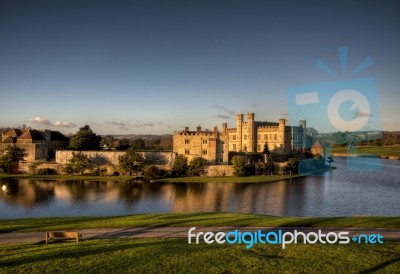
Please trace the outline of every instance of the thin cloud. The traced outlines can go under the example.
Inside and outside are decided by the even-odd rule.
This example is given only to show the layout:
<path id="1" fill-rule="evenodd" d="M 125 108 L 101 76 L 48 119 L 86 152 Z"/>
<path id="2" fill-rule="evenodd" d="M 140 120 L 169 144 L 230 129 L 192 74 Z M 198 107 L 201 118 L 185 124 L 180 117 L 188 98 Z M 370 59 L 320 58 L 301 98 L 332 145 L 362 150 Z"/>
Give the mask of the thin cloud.
<path id="1" fill-rule="evenodd" d="M 61 127 L 70 128 L 78 126 L 75 123 L 66 121 L 57 121 L 53 123 L 54 126 Z"/>
<path id="2" fill-rule="evenodd" d="M 232 117 L 225 115 L 219 114 L 215 117 L 223 119 L 228 119 Z"/>
<path id="3" fill-rule="evenodd" d="M 231 116 L 233 116 L 235 113 L 235 111 L 226 107 L 218 105 L 219 104 L 214 105 L 213 107 L 226 113 L 230 115 Z"/>
<path id="4" fill-rule="evenodd" d="M 163 123 L 159 121 L 160 122 L 140 122 L 140 121 L 137 123 L 132 125 L 132 127 L 137 128 L 143 128 L 150 127 L 159 126 L 163 125 Z"/>
<path id="5" fill-rule="evenodd" d="M 125 130 L 129 130 L 129 124 L 124 122 L 110 121 L 106 122 L 105 123 L 109 125 L 118 127 L 118 129 Z"/>
<path id="6" fill-rule="evenodd" d="M 38 116 L 39 117 L 32 118 L 28 120 L 29 123 L 39 125 L 52 125 L 52 124 L 49 120 L 42 118 Z"/>

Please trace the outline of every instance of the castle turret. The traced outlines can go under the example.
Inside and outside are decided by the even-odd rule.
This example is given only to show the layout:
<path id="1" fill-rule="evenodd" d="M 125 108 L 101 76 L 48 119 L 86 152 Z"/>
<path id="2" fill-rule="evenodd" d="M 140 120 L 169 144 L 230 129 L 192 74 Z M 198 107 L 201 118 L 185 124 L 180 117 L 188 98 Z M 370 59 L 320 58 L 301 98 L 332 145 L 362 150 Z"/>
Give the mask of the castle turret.
<path id="1" fill-rule="evenodd" d="M 225 136 L 227 129 L 227 123 L 222 123 L 222 132 Z"/>
<path id="2" fill-rule="evenodd" d="M 243 118 L 243 114 L 237 114 L 237 119 L 236 117 L 237 123 L 237 146 L 236 150 L 239 151 L 243 150 L 242 149 L 242 132 Z"/>
<path id="3" fill-rule="evenodd" d="M 305 151 L 306 147 L 307 138 L 306 137 L 306 120 L 300 120 L 299 123 L 299 125 L 302 129 L 302 146 L 303 152 Z"/>
<path id="4" fill-rule="evenodd" d="M 285 151 L 286 149 L 286 119 L 282 118 L 280 118 L 279 121 L 279 130 L 281 137 L 282 147 Z"/>
<path id="5" fill-rule="evenodd" d="M 248 144 L 248 150 L 249 152 L 253 152 L 256 151 L 255 131 L 254 114 L 255 113 L 248 113 L 247 116 L 247 126 Z"/>

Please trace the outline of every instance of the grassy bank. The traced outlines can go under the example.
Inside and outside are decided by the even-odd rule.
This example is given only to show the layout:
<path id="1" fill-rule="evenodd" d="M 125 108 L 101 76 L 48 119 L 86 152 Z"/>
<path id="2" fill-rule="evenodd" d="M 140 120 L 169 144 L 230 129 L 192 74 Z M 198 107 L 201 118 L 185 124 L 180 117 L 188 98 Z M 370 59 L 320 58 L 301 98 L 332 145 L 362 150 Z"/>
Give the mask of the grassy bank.
<path id="1" fill-rule="evenodd" d="M 219 177 L 191 177 L 169 178 L 154 180 L 154 182 L 265 182 L 281 180 L 299 177 L 299 175 L 273 175 L 269 176 L 259 176 L 237 177 L 227 177 L 223 176 Z M 83 181 L 128 181 L 134 178 L 134 176 L 98 176 L 76 175 L 45 175 L 23 174 L 0 174 L 0 179 L 6 179 L 10 178 L 19 179 L 44 180 L 61 180 L 66 181 L 70 180 Z"/>
<path id="2" fill-rule="evenodd" d="M 381 147 L 375 146 L 358 146 L 357 149 L 357 153 L 360 154 L 368 154 L 380 156 L 400 156 L 400 146 L 385 146 Z M 347 147 L 337 147 L 333 148 L 333 153 L 336 153 L 347 154 Z"/>
<path id="3" fill-rule="evenodd" d="M 244 245 L 214 244 L 188 244 L 186 239 L 106 239 L 102 240 L 86 240 L 78 244 L 74 243 L 40 244 L 2 245 L 0 252 L 0 273 L 148 273 L 371 273 L 376 271 L 380 273 L 397 273 L 400 268 L 400 242 L 393 242 L 387 241 L 382 245 L 360 245 L 356 244 L 340 245 L 304 244 L 290 245 L 283 249 L 278 245 L 266 245 L 258 244 L 247 250 Z"/>
<path id="4" fill-rule="evenodd" d="M 238 183 L 258 183 L 271 182 L 296 178 L 313 175 L 317 175 L 321 173 L 335 169 L 334 167 L 330 167 L 322 170 L 318 170 L 314 172 L 300 174 L 286 175 L 260 175 L 256 176 L 236 177 L 228 177 L 224 176 L 218 177 L 189 177 L 167 178 L 155 180 L 155 182 L 181 183 L 204 183 L 215 182 Z"/>
<path id="5" fill-rule="evenodd" d="M 337 227 L 400 228 L 400 217 L 286 217 L 262 215 L 234 213 L 172 213 L 170 214 L 144 214 L 125 216 L 101 217 L 66 217 L 36 218 L 9 220 L 0 220 L 0 233 L 19 231 L 37 231 L 78 229 L 91 228 L 113 228 L 136 227 L 184 226 L 245 226 L 268 227 L 293 227 L 297 226 L 308 227 Z"/>
<path id="6" fill-rule="evenodd" d="M 300 177 L 306 175 L 274 175 L 258 176 L 236 177 L 228 177 L 224 176 L 218 177 L 188 177 L 170 178 L 158 179 L 151 182 L 163 183 L 176 182 L 176 183 L 183 182 L 197 183 L 218 182 L 252 183 L 269 182 L 283 180 L 287 179 Z M 81 181 L 119 181 L 123 182 L 131 180 L 135 177 L 133 176 L 97 176 L 75 175 L 41 175 L 19 174 L 0 174 L 0 179 L 6 179 L 10 178 L 21 179 L 40 180 L 44 180 Z"/>
<path id="7" fill-rule="evenodd" d="M 263 175 L 257 176 L 235 177 L 229 177 L 225 176 L 217 177 L 189 177 L 167 178 L 155 180 L 155 182 L 172 182 L 177 183 L 181 182 L 186 183 L 201 183 L 216 182 L 239 183 L 253 183 L 270 182 L 289 179 L 303 176 L 305 175 L 300 175 L 297 174 L 293 175 Z"/>
<path id="8" fill-rule="evenodd" d="M 320 173 L 326 171 L 331 170 L 331 168 L 327 168 L 326 170 L 322 170 L 317 172 L 304 174 L 284 175 L 263 175 L 257 176 L 235 177 L 229 177 L 225 176 L 217 177 L 190 177 L 166 178 L 154 180 L 153 182 L 163 183 L 173 182 L 177 183 L 181 182 L 196 183 L 219 182 L 244 183 L 254 183 L 269 182 L 301 177 Z M 6 179 L 11 178 L 20 179 L 43 180 L 61 180 L 66 181 L 70 180 L 79 181 L 121 181 L 123 182 L 131 180 L 136 176 L 100 176 L 78 175 L 46 175 L 24 174 L 0 174 L 0 179 Z"/>

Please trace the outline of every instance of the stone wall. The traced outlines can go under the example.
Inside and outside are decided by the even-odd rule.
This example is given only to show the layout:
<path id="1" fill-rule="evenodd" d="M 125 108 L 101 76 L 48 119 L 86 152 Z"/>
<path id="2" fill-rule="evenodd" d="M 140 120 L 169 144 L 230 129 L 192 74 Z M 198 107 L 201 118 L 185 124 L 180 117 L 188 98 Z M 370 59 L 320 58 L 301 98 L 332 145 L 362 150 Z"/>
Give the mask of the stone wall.
<path id="1" fill-rule="evenodd" d="M 94 163 L 98 165 L 118 165 L 118 157 L 125 154 L 125 151 L 105 151 L 82 151 L 82 153 L 93 159 Z M 138 152 L 143 156 L 145 164 L 162 165 L 166 165 L 171 166 L 175 158 L 175 154 L 172 152 L 150 151 L 145 151 L 143 152 Z M 56 150 L 56 162 L 60 164 L 66 164 L 71 157 L 74 151 L 70 150 Z"/>
<path id="2" fill-rule="evenodd" d="M 233 166 L 231 165 L 211 165 L 206 168 L 206 176 L 212 176 L 210 177 L 219 176 L 233 176 Z"/>

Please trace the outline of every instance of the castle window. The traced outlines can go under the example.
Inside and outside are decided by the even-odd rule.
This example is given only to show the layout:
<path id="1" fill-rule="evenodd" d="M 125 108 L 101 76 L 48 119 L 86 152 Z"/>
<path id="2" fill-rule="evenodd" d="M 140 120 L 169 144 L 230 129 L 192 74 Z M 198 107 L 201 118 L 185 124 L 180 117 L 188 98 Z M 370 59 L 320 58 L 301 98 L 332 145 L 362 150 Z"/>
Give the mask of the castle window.
<path id="1" fill-rule="evenodd" d="M 247 146 L 244 146 L 243 149 L 243 151 L 247 151 Z"/>
<path id="2" fill-rule="evenodd" d="M 259 144 L 257 147 L 257 151 L 261 151 L 261 146 Z"/>
<path id="3" fill-rule="evenodd" d="M 268 135 L 266 134 L 264 134 L 264 140 L 268 140 Z"/>
<path id="4" fill-rule="evenodd" d="M 202 154 L 207 154 L 207 150 L 202 150 Z"/>
<path id="5" fill-rule="evenodd" d="M 258 141 L 259 140 L 261 139 L 261 135 L 259 133 L 257 136 Z"/>
<path id="6" fill-rule="evenodd" d="M 233 144 L 233 150 L 236 151 L 236 144 Z"/>
<path id="7" fill-rule="evenodd" d="M 185 139 L 185 144 L 189 144 L 190 143 L 188 139 Z"/>
<path id="8" fill-rule="evenodd" d="M 207 144 L 207 140 L 203 140 L 202 142 L 203 144 Z"/>
<path id="9" fill-rule="evenodd" d="M 277 134 L 274 135 L 274 140 L 277 140 Z"/>
<path id="10" fill-rule="evenodd" d="M 244 140 L 247 140 L 247 135 L 244 135 Z"/>
<path id="11" fill-rule="evenodd" d="M 223 161 L 223 159 L 220 159 L 221 164 Z"/>
<path id="12" fill-rule="evenodd" d="M 190 154 L 190 150 L 186 149 L 185 150 L 185 154 Z"/>
<path id="13" fill-rule="evenodd" d="M 236 135 L 233 135 L 233 140 L 236 140 Z"/>

